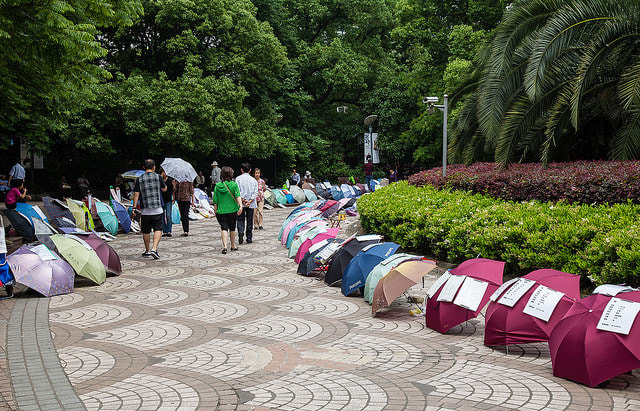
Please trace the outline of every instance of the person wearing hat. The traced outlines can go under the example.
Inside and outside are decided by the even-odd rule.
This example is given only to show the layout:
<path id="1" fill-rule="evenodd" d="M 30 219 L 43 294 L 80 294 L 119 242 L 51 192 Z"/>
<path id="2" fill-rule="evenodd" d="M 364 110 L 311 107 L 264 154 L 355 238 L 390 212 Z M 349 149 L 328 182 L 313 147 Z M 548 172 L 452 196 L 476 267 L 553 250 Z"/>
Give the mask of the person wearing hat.
<path id="1" fill-rule="evenodd" d="M 213 161 L 211 164 L 212 168 L 211 175 L 211 184 L 212 188 L 216 186 L 215 185 L 221 181 L 221 170 L 218 166 L 218 165 L 217 161 Z"/>

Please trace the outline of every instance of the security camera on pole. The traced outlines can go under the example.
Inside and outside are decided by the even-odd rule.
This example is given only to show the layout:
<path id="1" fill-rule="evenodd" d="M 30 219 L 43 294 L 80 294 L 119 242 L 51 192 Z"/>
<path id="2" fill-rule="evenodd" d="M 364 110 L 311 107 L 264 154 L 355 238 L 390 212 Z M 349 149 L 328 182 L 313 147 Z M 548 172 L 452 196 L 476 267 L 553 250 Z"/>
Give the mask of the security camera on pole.
<path id="1" fill-rule="evenodd" d="M 427 112 L 430 113 L 434 113 L 436 108 L 442 111 L 444 115 L 443 128 L 443 170 L 442 175 L 446 178 L 447 154 L 448 144 L 447 140 L 448 106 L 448 96 L 446 93 L 443 98 L 443 105 L 434 104 L 439 102 L 439 97 L 423 97 L 423 103 L 428 105 Z"/>

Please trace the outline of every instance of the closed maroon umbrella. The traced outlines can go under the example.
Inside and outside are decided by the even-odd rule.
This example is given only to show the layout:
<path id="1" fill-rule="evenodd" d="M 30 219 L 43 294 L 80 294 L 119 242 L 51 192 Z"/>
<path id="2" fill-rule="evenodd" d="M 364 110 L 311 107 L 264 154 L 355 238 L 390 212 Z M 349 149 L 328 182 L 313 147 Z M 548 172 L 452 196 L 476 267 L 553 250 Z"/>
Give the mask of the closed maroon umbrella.
<path id="1" fill-rule="evenodd" d="M 594 387 L 616 376 L 640 367 L 640 315 L 637 316 L 628 334 L 602 330 L 596 328 L 605 310 L 613 297 L 600 294 L 593 294 L 575 302 L 563 318 L 552 331 L 549 340 L 549 345 L 554 375 Z M 618 293 L 615 298 L 640 303 L 640 291 Z"/>
<path id="2" fill-rule="evenodd" d="M 93 233 L 79 236 L 94 250 L 105 267 L 106 271 L 119 276 L 122 272 L 122 268 L 119 256 L 115 250 L 105 241 Z"/>
<path id="3" fill-rule="evenodd" d="M 536 283 L 511 307 L 500 303 L 498 298 L 495 302 L 490 302 L 485 317 L 485 326 L 484 345 L 506 345 L 547 341 L 555 325 L 560 321 L 576 300 L 580 298 L 580 276 L 549 269 L 540 269 L 532 272 L 522 277 Z M 557 291 L 564 294 L 556 305 L 547 321 L 527 313 L 526 307 L 533 294 L 547 292 L 547 298 L 561 295 L 553 292 Z M 540 285 L 554 291 L 550 291 L 544 289 L 538 290 Z M 505 288 L 504 293 L 509 289 Z"/>
<path id="4" fill-rule="evenodd" d="M 427 298 L 425 314 L 427 327 L 443 333 L 460 324 L 470 319 L 475 318 L 487 303 L 491 295 L 502 283 L 503 273 L 505 262 L 481 258 L 467 260 L 449 272 L 452 277 L 459 276 L 464 276 L 487 283 L 486 289 L 479 298 L 480 300 L 479 306 L 473 311 L 462 306 L 454 304 L 454 302 L 437 301 L 446 284 L 440 287 L 432 296 Z"/>

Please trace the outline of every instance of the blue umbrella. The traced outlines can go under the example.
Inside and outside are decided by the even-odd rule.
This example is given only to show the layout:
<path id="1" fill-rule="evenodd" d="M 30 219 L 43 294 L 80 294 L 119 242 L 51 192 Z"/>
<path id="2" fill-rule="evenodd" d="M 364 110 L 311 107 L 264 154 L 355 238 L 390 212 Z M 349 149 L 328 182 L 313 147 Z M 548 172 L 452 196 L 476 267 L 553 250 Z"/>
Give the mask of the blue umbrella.
<path id="1" fill-rule="evenodd" d="M 306 203 L 300 206 L 299 206 L 291 212 L 287 218 L 284 221 L 279 232 L 278 239 L 279 240 L 283 239 L 282 238 L 283 232 L 285 228 L 288 224 L 292 220 L 297 217 L 302 213 L 308 211 L 310 211 L 310 207 L 305 206 L 309 203 Z"/>
<path id="2" fill-rule="evenodd" d="M 35 218 L 49 223 L 48 219 L 42 211 L 36 206 L 26 203 L 17 202 L 16 207 L 16 211 L 17 211 L 25 216 L 33 223 L 33 219 Z"/>
<path id="3" fill-rule="evenodd" d="M 295 200 L 292 194 L 285 194 L 285 197 L 288 204 L 292 204 L 295 203 Z"/>
<path id="4" fill-rule="evenodd" d="M 344 272 L 341 285 L 342 293 L 346 296 L 361 288 L 364 288 L 367 277 L 374 267 L 387 258 L 394 254 L 400 246 L 393 242 L 386 242 L 371 245 L 365 248 L 356 255 L 348 264 Z"/>
<path id="5" fill-rule="evenodd" d="M 131 226 L 131 220 L 128 212 L 126 208 L 120 203 L 114 200 L 111 200 L 111 204 L 118 220 L 126 233 L 129 233 Z"/>
<path id="6" fill-rule="evenodd" d="M 143 170 L 131 170 L 124 173 L 122 173 L 122 178 L 135 179 L 136 179 L 145 173 L 145 171 Z"/>
<path id="7" fill-rule="evenodd" d="M 338 200 L 342 199 L 344 197 L 341 189 L 340 186 L 336 185 L 332 186 L 331 187 L 330 192 L 333 199 L 337 201 Z"/>
<path id="8" fill-rule="evenodd" d="M 95 204 L 97 213 L 104 226 L 112 235 L 116 235 L 118 231 L 118 219 L 113 209 L 107 204 L 97 200 L 96 199 Z"/>
<path id="9" fill-rule="evenodd" d="M 303 191 L 304 191 L 306 198 L 309 201 L 315 201 L 318 199 L 316 195 L 312 190 L 308 189 L 304 189 Z"/>

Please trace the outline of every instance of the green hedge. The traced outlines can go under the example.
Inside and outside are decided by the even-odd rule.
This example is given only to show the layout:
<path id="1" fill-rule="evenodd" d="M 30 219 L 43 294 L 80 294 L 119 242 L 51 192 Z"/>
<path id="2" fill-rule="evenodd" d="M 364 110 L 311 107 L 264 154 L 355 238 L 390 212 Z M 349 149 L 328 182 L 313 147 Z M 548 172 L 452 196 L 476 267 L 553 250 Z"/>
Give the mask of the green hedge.
<path id="1" fill-rule="evenodd" d="M 381 234 L 405 248 L 436 259 L 457 263 L 477 256 L 506 261 L 508 275 L 522 275 L 539 268 L 551 268 L 583 276 L 585 287 L 607 283 L 624 283 L 640 287 L 640 207 L 629 203 L 610 206 L 573 205 L 564 203 L 551 204 L 534 201 L 520 203 L 494 199 L 483 195 L 421 187 L 410 186 L 404 181 L 381 189 L 370 195 L 363 196 L 358 202 L 358 209 L 363 227 L 369 231 Z"/>

